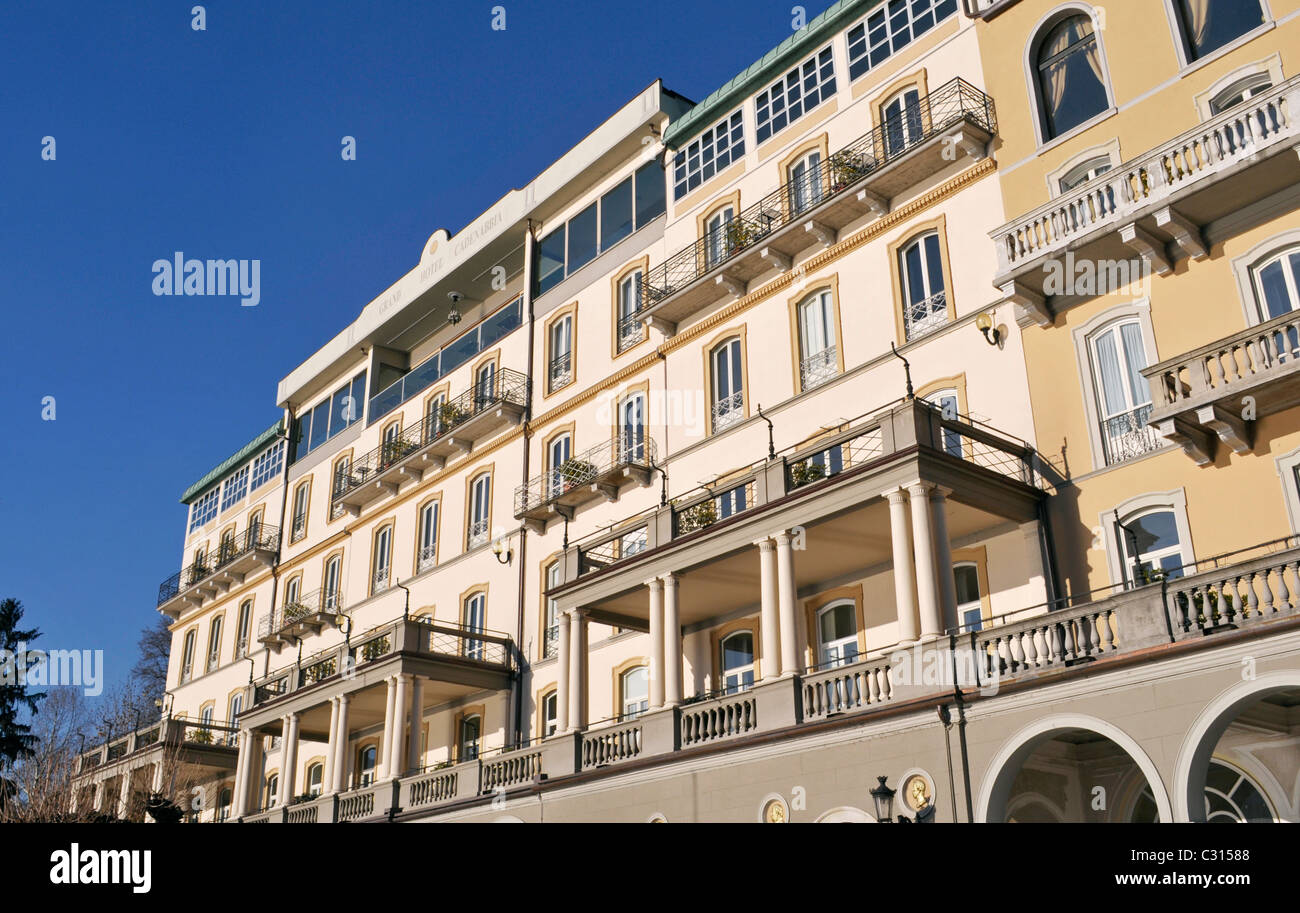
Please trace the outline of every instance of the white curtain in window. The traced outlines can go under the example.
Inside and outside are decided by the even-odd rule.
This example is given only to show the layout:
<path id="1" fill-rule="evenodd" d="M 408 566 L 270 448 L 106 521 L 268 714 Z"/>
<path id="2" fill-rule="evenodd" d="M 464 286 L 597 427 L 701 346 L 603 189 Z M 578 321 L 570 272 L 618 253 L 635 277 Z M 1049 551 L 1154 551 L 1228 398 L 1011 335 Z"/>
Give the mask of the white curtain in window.
<path id="1" fill-rule="evenodd" d="M 1125 355 L 1129 373 L 1128 377 L 1130 385 L 1131 402 L 1136 405 L 1146 404 L 1149 400 L 1149 385 L 1141 373 L 1141 369 L 1146 367 L 1146 359 L 1140 327 L 1135 323 L 1129 323 L 1121 327 Z"/>
<path id="2" fill-rule="evenodd" d="M 1114 333 L 1108 333 L 1098 340 L 1096 347 L 1102 384 L 1102 395 L 1104 408 L 1107 417 L 1119 414 L 1126 411 L 1127 404 L 1124 395 L 1124 380 L 1119 360 Z"/>

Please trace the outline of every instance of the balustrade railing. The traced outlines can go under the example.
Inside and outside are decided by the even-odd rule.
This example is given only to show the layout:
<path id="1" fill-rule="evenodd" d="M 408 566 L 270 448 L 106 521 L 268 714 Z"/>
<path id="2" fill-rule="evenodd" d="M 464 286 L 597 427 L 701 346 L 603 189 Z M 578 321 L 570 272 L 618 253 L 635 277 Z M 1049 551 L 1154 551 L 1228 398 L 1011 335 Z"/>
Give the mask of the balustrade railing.
<path id="1" fill-rule="evenodd" d="M 642 752 L 644 724 L 638 720 L 584 733 L 582 737 L 580 753 L 582 769 L 591 769 L 624 761 L 637 757 Z"/>
<path id="2" fill-rule="evenodd" d="M 682 706 L 679 711 L 680 744 L 683 748 L 720 741 L 752 733 L 758 728 L 757 701 L 752 692 L 720 696 L 709 701 Z"/>
<path id="3" fill-rule="evenodd" d="M 1245 628 L 1280 617 L 1295 614 L 1300 606 L 1300 551 L 1294 550 L 1283 556 L 1271 555 L 1224 568 L 1215 568 L 1201 573 L 1165 581 L 1167 610 L 1176 637 L 1205 633 L 1224 628 Z"/>
<path id="4" fill-rule="evenodd" d="M 889 701 L 893 695 L 893 685 L 890 678 L 890 662 L 886 659 L 843 664 L 804 676 L 800 683 L 800 696 L 802 703 L 802 715 L 805 720 L 814 720 L 875 706 Z"/>
<path id="5" fill-rule="evenodd" d="M 198 584 L 239 558 L 259 550 L 278 553 L 280 538 L 280 527 L 258 523 L 251 526 L 220 543 L 213 554 L 204 556 L 165 580 L 159 587 L 157 605 L 162 606 L 181 593 Z"/>

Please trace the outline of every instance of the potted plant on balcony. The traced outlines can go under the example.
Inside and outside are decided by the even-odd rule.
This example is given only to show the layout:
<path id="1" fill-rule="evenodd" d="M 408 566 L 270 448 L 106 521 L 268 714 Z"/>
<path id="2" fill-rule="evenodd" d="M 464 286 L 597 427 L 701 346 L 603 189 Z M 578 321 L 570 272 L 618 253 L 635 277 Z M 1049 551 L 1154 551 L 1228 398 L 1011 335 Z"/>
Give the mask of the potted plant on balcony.
<path id="1" fill-rule="evenodd" d="M 791 487 L 795 488 L 826 478 L 826 470 L 823 465 L 809 461 L 804 461 L 791 465 L 790 470 Z"/>
<path id="2" fill-rule="evenodd" d="M 717 504 L 711 499 L 699 503 L 683 510 L 679 518 L 679 525 L 682 533 L 690 532 L 705 528 L 716 522 L 718 518 Z"/>
<path id="3" fill-rule="evenodd" d="M 862 156 L 842 150 L 830 156 L 830 163 L 832 179 L 832 193 L 838 192 L 854 183 L 867 173 L 868 168 Z"/>
<path id="4" fill-rule="evenodd" d="M 385 466 L 395 464 L 416 450 L 418 445 L 413 441 L 399 438 L 395 440 L 383 442 L 382 451 L 382 459 Z"/>
<path id="5" fill-rule="evenodd" d="M 201 744 L 210 744 L 214 741 L 211 731 L 206 729 L 196 729 L 191 732 L 189 739 L 190 742 Z"/>
<path id="6" fill-rule="evenodd" d="M 747 246 L 755 240 L 759 234 L 756 227 L 749 222 L 738 219 L 734 219 L 726 224 L 726 248 L 728 252 L 735 251 Z"/>
<path id="7" fill-rule="evenodd" d="M 580 485 L 590 482 L 595 476 L 596 470 L 592 463 L 577 459 L 571 459 L 559 466 L 559 473 L 563 481 L 563 491 L 568 491 Z"/>
<path id="8" fill-rule="evenodd" d="M 454 403 L 443 403 L 439 409 L 439 434 L 449 430 L 463 421 L 466 417 L 466 411 L 460 406 Z"/>

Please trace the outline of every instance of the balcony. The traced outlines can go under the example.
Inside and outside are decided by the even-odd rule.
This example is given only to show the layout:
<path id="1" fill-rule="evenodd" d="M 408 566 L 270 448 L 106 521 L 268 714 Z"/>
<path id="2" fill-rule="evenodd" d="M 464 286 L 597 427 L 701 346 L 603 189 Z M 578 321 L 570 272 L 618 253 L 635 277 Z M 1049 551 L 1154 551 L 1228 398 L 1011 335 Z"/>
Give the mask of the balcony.
<path id="1" fill-rule="evenodd" d="M 630 484 L 649 485 L 657 453 L 654 440 L 647 437 L 632 438 L 622 433 L 609 440 L 569 459 L 560 466 L 538 476 L 516 489 L 514 517 L 537 531 L 543 531 L 549 521 L 558 518 L 572 519 L 577 508 L 591 501 L 602 497 L 611 502 L 617 500 L 622 489 Z"/>
<path id="2" fill-rule="evenodd" d="M 168 578 L 160 585 L 157 606 L 159 610 L 175 621 L 188 605 L 201 607 L 205 601 L 227 591 L 232 587 L 243 583 L 248 576 L 260 568 L 272 568 L 278 557 L 280 538 L 280 527 L 257 524 L 219 543 L 215 556 L 206 556 Z"/>
<path id="3" fill-rule="evenodd" d="M 238 729 L 235 725 L 218 721 L 191 720 L 181 717 L 168 718 L 146 724 L 131 732 L 111 738 L 103 744 L 80 754 L 75 778 L 80 779 L 83 775 L 112 776 L 124 770 L 154 764 L 162 760 L 177 760 L 200 769 L 218 771 L 233 771 L 238 739 Z M 185 753 L 183 758 L 177 753 L 183 749 Z"/>
<path id="4" fill-rule="evenodd" d="M 333 484 L 332 505 L 357 516 L 366 504 L 396 493 L 406 482 L 417 482 L 427 473 L 441 470 L 449 458 L 461 453 L 469 453 L 474 445 L 505 427 L 518 425 L 528 407 L 529 383 L 526 375 L 502 368 L 488 385 L 478 384 L 442 405 L 438 413 L 415 423 L 364 456 L 340 467 Z"/>
<path id="5" fill-rule="evenodd" d="M 836 152 L 800 180 L 786 183 L 718 229 L 649 271 L 644 281 L 642 319 L 672 335 L 678 323 L 729 295 L 744 296 L 750 282 L 770 270 L 789 271 L 794 257 L 815 245 L 828 246 L 836 242 L 842 229 L 869 214 L 883 216 L 889 212 L 891 199 L 953 165 L 955 149 L 980 158 L 997 130 L 993 101 L 961 78 L 942 85 L 907 112 L 906 123 L 889 121 Z"/>
<path id="6" fill-rule="evenodd" d="M 1052 325 L 1053 311 L 1048 302 L 1054 291 L 1049 265 L 1070 252 L 1077 262 L 1120 264 L 1140 256 L 1146 267 L 1163 276 L 1172 270 L 1171 244 L 1196 260 L 1209 255 L 1202 227 L 1300 182 L 1300 165 L 1294 152 L 1300 130 L 1295 118 L 1300 105 L 1300 78 L 1293 78 L 1218 115 L 1162 145 L 1059 196 L 991 233 L 1000 260 L 995 284 L 1017 305 L 1020 324 Z"/>
<path id="7" fill-rule="evenodd" d="M 282 645 L 294 643 L 325 628 L 334 624 L 344 608 L 339 594 L 318 590 L 312 593 L 274 609 L 259 620 L 259 642 L 277 652 Z"/>
<path id="8" fill-rule="evenodd" d="M 1199 465 L 1206 465 L 1214 460 L 1216 437 L 1239 455 L 1253 450 L 1255 420 L 1300 404 L 1300 384 L 1295 380 L 1300 372 L 1300 312 L 1291 312 L 1143 370 L 1150 388 L 1153 405 L 1148 422 L 1166 441 L 1178 444 Z M 1248 418 L 1242 416 L 1247 396 L 1254 402 Z"/>

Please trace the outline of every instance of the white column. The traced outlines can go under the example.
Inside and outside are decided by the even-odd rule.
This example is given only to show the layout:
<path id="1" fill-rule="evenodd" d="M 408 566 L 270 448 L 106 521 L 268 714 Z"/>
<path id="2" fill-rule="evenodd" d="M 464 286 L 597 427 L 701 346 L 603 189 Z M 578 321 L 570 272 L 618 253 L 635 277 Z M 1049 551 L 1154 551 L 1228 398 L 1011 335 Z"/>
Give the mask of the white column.
<path id="1" fill-rule="evenodd" d="M 333 784 L 332 791 L 341 792 L 346 788 L 350 755 L 349 753 L 348 714 L 350 699 L 349 694 L 342 694 L 337 698 L 338 706 L 338 718 L 336 726 L 336 733 L 337 745 L 331 746 L 334 759 Z"/>
<path id="2" fill-rule="evenodd" d="M 338 698 L 333 696 L 330 700 L 330 719 L 325 757 L 323 765 L 322 784 L 322 794 L 329 794 L 332 789 L 338 719 Z"/>
<path id="3" fill-rule="evenodd" d="M 412 675 L 409 728 L 409 742 L 406 765 L 407 771 L 415 771 L 423 767 L 422 746 L 423 724 L 423 681 L 418 675 Z"/>
<path id="4" fill-rule="evenodd" d="M 103 780 L 97 780 L 94 784 L 94 795 L 92 805 L 93 810 L 96 812 L 102 811 L 102 802 L 105 784 Z"/>
<path id="5" fill-rule="evenodd" d="M 664 684 L 665 705 L 672 708 L 682 702 L 682 669 L 683 665 L 679 602 L 678 593 L 678 578 L 674 575 L 670 574 L 663 577 L 663 616 L 665 669 Z"/>
<path id="6" fill-rule="evenodd" d="M 761 600 L 761 635 L 760 664 L 763 680 L 771 680 L 781 675 L 780 645 L 780 618 L 778 608 L 776 555 L 775 544 L 769 537 L 756 543 L 759 549 Z"/>
<path id="7" fill-rule="evenodd" d="M 386 680 L 387 689 L 384 727 L 382 737 L 377 752 L 380 756 L 376 773 L 376 780 L 384 780 L 389 778 L 388 771 L 391 765 L 391 747 L 394 718 L 394 709 L 396 686 L 396 676 L 389 676 Z"/>
<path id="8" fill-rule="evenodd" d="M 949 628 L 955 629 L 961 622 L 957 617 L 957 605 L 951 548 L 946 519 L 946 498 L 948 490 L 935 486 L 930 495 L 934 548 L 942 624 L 941 630 Z"/>
<path id="9" fill-rule="evenodd" d="M 918 482 L 908 487 L 910 500 L 916 570 L 917 595 L 922 640 L 930 639 L 938 635 L 942 629 L 937 589 L 933 539 L 929 503 L 929 486 Z"/>
<path id="10" fill-rule="evenodd" d="M 280 785 L 278 806 L 288 806 L 296 791 L 296 776 L 298 745 L 299 715 L 294 712 L 285 717 L 282 739 Z"/>
<path id="11" fill-rule="evenodd" d="M 404 739 L 406 720 L 409 711 L 408 694 L 410 674 L 397 674 L 396 679 L 396 688 L 394 701 L 393 722 L 390 749 L 391 762 L 385 774 L 389 778 L 395 778 L 404 775 Z"/>
<path id="12" fill-rule="evenodd" d="M 585 638 L 587 623 L 583 610 L 575 609 L 571 611 L 570 637 L 569 688 L 569 724 L 571 728 L 580 730 L 586 727 L 585 713 L 586 707 L 587 668 Z"/>
<path id="13" fill-rule="evenodd" d="M 132 775 L 131 769 L 125 769 L 122 774 L 117 807 L 117 816 L 121 819 L 125 819 L 127 815 L 130 797 L 130 790 Z"/>
<path id="14" fill-rule="evenodd" d="M 792 546 L 792 537 L 784 531 L 774 537 L 776 541 L 778 603 L 782 666 L 781 674 L 786 677 L 801 671 L 798 655 L 797 624 L 795 613 L 796 595 Z"/>
<path id="15" fill-rule="evenodd" d="M 262 774 L 264 763 L 262 747 L 264 737 L 259 733 L 255 733 L 250 730 L 245 730 L 249 743 L 248 763 L 244 772 L 243 804 L 236 807 L 236 814 L 241 816 L 250 813 L 250 809 L 256 810 L 253 806 L 260 805 Z"/>
<path id="16" fill-rule="evenodd" d="M 558 615 L 557 674 L 557 733 L 570 732 L 569 707 L 570 627 L 571 623 L 568 613 L 564 612 Z"/>
<path id="17" fill-rule="evenodd" d="M 651 648 L 649 663 L 649 710 L 657 710 L 663 708 L 665 691 L 665 662 L 671 662 L 671 657 L 665 658 L 664 624 L 663 581 L 657 578 L 646 583 L 649 590 L 649 613 Z"/>
<path id="18" fill-rule="evenodd" d="M 242 816 L 244 807 L 243 803 L 246 792 L 246 785 L 247 771 L 250 761 L 251 744 L 251 732 L 246 728 L 240 730 L 235 779 L 235 784 L 232 799 L 232 816 L 237 817 Z M 161 763 L 155 773 L 153 791 L 158 792 L 160 787 L 156 784 L 161 775 Z"/>
<path id="19" fill-rule="evenodd" d="M 900 643 L 910 643 L 918 640 L 918 630 L 914 592 L 915 578 L 906 494 L 902 488 L 887 493 L 889 503 L 891 526 L 895 593 Z"/>

